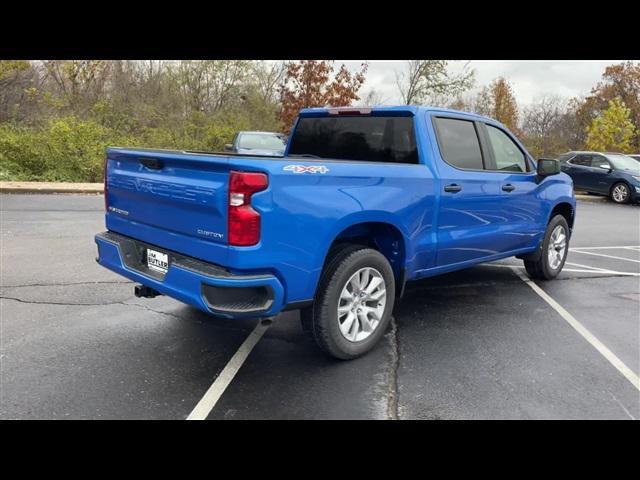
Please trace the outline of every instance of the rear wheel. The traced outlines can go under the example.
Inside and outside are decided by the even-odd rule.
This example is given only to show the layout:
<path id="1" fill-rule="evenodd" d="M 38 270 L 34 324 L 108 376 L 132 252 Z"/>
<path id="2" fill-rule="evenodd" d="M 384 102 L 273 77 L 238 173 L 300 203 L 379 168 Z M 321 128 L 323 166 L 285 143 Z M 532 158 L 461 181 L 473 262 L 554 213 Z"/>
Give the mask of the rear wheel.
<path id="1" fill-rule="evenodd" d="M 616 203 L 623 204 L 628 202 L 630 198 L 630 191 L 628 186 L 624 183 L 617 183 L 612 187 L 610 196 L 612 200 Z"/>
<path id="2" fill-rule="evenodd" d="M 356 245 L 349 245 L 333 255 L 324 269 L 313 305 L 301 311 L 301 319 L 305 330 L 309 332 L 319 347 L 325 352 L 338 359 L 351 359 L 362 355 L 372 349 L 384 334 L 389 324 L 395 298 L 395 281 L 392 269 L 387 259 L 376 250 Z"/>
<path id="3" fill-rule="evenodd" d="M 550 280 L 554 278 L 561 272 L 567 257 L 569 245 L 569 229 L 566 219 L 561 215 L 557 215 L 552 218 L 547 227 L 544 238 L 540 255 L 537 260 L 524 260 L 525 269 L 531 278 L 543 280 Z"/>

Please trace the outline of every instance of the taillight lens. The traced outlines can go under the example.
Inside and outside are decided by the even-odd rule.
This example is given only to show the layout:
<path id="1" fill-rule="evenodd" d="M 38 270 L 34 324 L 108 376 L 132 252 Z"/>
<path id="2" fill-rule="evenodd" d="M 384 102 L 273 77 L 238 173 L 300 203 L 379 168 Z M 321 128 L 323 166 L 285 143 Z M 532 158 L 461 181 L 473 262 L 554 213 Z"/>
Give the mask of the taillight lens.
<path id="1" fill-rule="evenodd" d="M 107 172 L 108 158 L 106 155 L 104 160 L 103 177 L 103 185 L 104 201 L 105 211 L 108 211 L 108 191 Z"/>
<path id="2" fill-rule="evenodd" d="M 230 171 L 228 207 L 228 241 L 230 245 L 239 246 L 249 246 L 257 244 L 260 239 L 260 214 L 251 207 L 251 194 L 267 189 L 268 183 L 268 179 L 266 174 L 254 172 L 250 172 Z"/>

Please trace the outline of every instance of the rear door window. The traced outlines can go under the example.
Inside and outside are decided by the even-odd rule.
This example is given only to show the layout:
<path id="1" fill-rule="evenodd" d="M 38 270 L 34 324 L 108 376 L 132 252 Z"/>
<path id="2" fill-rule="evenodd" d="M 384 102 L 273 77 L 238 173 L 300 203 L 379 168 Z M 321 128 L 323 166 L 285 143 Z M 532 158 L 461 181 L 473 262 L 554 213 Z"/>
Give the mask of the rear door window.
<path id="1" fill-rule="evenodd" d="M 321 158 L 376 162 L 406 163 L 417 164 L 418 160 L 413 117 L 389 116 L 339 116 L 335 117 L 300 117 L 291 140 L 289 155 L 294 156 L 298 155 Z"/>
<path id="2" fill-rule="evenodd" d="M 577 166 L 587 167 L 591 167 L 591 162 L 592 156 L 590 155 L 579 155 L 568 162 L 570 163 Z"/>
<path id="3" fill-rule="evenodd" d="M 484 169 L 483 159 L 478 134 L 475 126 L 472 121 L 451 118 L 437 117 L 433 119 L 436 128 L 437 138 L 442 158 L 449 164 L 457 168 L 472 170 L 480 170 Z"/>

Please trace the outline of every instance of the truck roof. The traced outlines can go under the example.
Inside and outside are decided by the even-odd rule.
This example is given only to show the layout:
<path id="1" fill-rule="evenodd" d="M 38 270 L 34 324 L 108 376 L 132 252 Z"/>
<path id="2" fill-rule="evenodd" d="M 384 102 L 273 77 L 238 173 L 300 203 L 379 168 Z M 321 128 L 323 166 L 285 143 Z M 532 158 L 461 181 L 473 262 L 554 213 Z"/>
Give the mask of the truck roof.
<path id="1" fill-rule="evenodd" d="M 409 113 L 416 116 L 420 111 L 428 112 L 426 111 L 449 113 L 454 113 L 454 114 L 485 121 L 499 125 L 503 125 L 494 119 L 474 113 L 463 111 L 431 106 L 399 105 L 397 106 L 368 106 L 346 107 L 325 107 L 305 108 L 300 110 L 299 116 L 312 116 L 320 114 L 326 114 L 335 113 L 343 111 L 362 111 L 368 113 Z"/>

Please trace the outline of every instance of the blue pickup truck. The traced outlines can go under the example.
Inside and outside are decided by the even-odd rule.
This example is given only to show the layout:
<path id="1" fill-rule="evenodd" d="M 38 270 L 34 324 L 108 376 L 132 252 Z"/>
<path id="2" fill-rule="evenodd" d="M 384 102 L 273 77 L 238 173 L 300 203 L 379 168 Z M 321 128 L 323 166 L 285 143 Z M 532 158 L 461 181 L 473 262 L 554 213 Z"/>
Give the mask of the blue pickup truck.
<path id="1" fill-rule="evenodd" d="M 396 298 L 401 298 L 406 282 L 512 256 L 522 259 L 531 278 L 552 279 L 563 269 L 575 216 L 575 201 L 571 179 L 561 171 L 557 160 L 541 159 L 536 162 L 502 124 L 479 115 L 426 107 L 403 106 L 372 108 L 313 108 L 300 111 L 283 157 L 250 156 L 182 151 L 108 148 L 105 163 L 106 231 L 95 236 L 99 264 L 138 283 L 135 295 L 148 297 L 165 294 L 214 315 L 231 318 L 273 316 L 284 310 L 299 309 L 302 325 L 322 350 L 339 359 L 356 358 L 371 349 L 386 332 Z"/>

